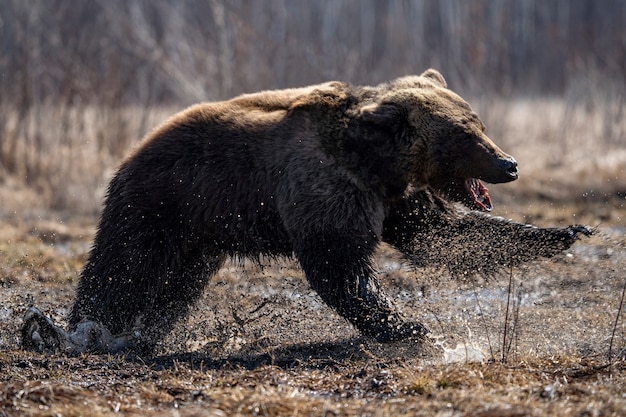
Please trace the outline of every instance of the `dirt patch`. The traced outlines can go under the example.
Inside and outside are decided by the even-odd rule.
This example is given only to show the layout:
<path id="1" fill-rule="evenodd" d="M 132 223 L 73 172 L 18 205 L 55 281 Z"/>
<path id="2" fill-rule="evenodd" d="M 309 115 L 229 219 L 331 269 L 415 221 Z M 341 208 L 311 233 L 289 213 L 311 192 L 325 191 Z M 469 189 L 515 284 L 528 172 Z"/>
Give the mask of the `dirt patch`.
<path id="1" fill-rule="evenodd" d="M 0 227 L 0 415 L 188 415 L 218 416 L 233 415 L 415 415 L 476 416 L 623 415 L 626 411 L 626 323 L 617 313 L 626 273 L 624 214 L 617 205 L 592 238 L 579 242 L 565 255 L 501 273 L 491 280 L 452 281 L 443 270 L 415 270 L 387 246 L 381 248 L 376 259 L 383 283 L 404 313 L 425 323 L 430 329 L 435 349 L 401 343 L 379 344 L 361 337 L 347 322 L 328 309 L 306 283 L 297 264 L 291 260 L 267 261 L 262 267 L 243 261 L 232 261 L 218 273 L 189 318 L 160 346 L 157 357 L 90 355 L 75 357 L 37 354 L 20 350 L 18 332 L 25 309 L 33 303 L 62 326 L 73 297 L 73 291 L 93 235 L 94 220 L 71 222 L 37 218 L 23 219 L 5 218 Z M 567 208 L 550 217 L 547 209 L 540 221 L 558 223 L 568 219 Z M 594 218 L 593 210 L 584 216 Z"/>

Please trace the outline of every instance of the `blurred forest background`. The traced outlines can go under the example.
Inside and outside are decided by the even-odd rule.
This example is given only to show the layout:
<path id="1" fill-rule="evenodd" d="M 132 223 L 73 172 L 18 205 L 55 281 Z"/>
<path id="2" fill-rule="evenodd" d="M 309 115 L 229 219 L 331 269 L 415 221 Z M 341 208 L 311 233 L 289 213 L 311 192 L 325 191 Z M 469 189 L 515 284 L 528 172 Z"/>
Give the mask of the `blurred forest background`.
<path id="1" fill-rule="evenodd" d="M 561 184 L 576 186 L 577 195 L 599 193 L 622 200 L 626 190 L 624 170 L 626 163 L 626 2 L 622 0 L 267 0 L 91 0 L 0 0 L 0 188 L 0 212 L 15 214 L 26 207 L 97 213 L 106 181 L 129 147 L 173 112 L 197 101 L 226 99 L 240 93 L 305 85 L 330 80 L 372 85 L 402 75 L 419 73 L 432 66 L 444 73 L 450 87 L 469 100 L 487 124 L 489 136 L 520 161 L 522 180 L 534 191 L 542 193 L 541 184 L 563 191 Z"/>

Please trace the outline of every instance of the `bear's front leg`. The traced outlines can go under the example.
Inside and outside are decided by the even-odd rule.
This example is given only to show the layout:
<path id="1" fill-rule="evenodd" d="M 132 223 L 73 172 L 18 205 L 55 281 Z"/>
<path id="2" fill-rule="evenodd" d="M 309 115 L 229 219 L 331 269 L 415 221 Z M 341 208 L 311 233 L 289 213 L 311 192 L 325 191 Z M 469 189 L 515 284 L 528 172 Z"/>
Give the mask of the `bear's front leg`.
<path id="1" fill-rule="evenodd" d="M 341 237 L 341 233 L 335 232 L 326 236 L 309 236 L 294 245 L 298 257 L 306 276 L 312 287 L 326 303 L 351 323 L 364 335 L 375 338 L 378 342 L 389 342 L 410 338 L 421 340 L 429 332 L 422 324 L 406 322 L 400 313 L 380 287 L 375 273 L 369 260 L 378 242 L 370 236 L 359 243 L 355 240 L 356 233 Z"/>
<path id="2" fill-rule="evenodd" d="M 425 189 L 415 191 L 393 206 L 385 221 L 383 232 L 383 239 L 397 248 L 417 266 L 445 266 L 455 275 L 459 276 L 476 274 L 494 274 L 503 268 L 517 265 L 543 257 L 552 257 L 567 249 L 582 235 L 590 235 L 593 231 L 585 226 L 576 225 L 563 228 L 540 228 L 503 219 L 478 212 L 460 213 L 449 203 Z"/>

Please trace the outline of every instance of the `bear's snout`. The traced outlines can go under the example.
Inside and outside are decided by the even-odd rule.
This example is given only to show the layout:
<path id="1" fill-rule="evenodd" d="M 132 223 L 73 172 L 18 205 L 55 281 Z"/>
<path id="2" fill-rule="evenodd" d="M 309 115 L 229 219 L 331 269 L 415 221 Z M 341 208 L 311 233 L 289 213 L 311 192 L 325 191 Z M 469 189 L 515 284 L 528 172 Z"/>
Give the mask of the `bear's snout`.
<path id="1" fill-rule="evenodd" d="M 481 160 L 482 164 L 477 165 L 478 169 L 467 173 L 466 178 L 476 178 L 493 184 L 510 182 L 515 180 L 519 177 L 518 168 L 518 163 L 513 157 L 501 151 L 501 154 L 496 157 L 490 158 L 485 158 Z"/>
<path id="2" fill-rule="evenodd" d="M 518 178 L 518 170 L 517 168 L 518 164 L 516 160 L 512 157 L 508 157 L 500 160 L 499 163 L 500 167 L 509 178 L 509 181 L 512 181 Z"/>

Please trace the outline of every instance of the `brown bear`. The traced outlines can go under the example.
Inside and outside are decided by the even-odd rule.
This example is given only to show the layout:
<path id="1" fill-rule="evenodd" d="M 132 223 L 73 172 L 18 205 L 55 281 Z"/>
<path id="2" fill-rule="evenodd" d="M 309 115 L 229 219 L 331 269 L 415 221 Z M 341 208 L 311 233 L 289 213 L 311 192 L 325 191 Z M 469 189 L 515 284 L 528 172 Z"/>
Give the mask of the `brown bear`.
<path id="1" fill-rule="evenodd" d="M 382 342 L 423 337 L 427 330 L 419 323 L 407 323 L 380 287 L 371 261 L 375 249 L 383 240 L 396 247 L 418 266 L 446 262 L 452 271 L 488 272 L 502 265 L 552 255 L 572 245 L 578 233 L 589 233 L 588 228 L 538 229 L 477 213 L 460 214 L 451 202 L 463 202 L 471 209 L 491 210 L 491 200 L 483 183 L 504 183 L 518 178 L 517 161 L 498 148 L 485 134 L 483 123 L 463 99 L 447 88 L 444 78 L 434 69 L 417 76 L 406 77 L 375 87 L 358 87 L 339 82 L 289 90 L 270 91 L 240 96 L 229 101 L 199 104 L 176 115 L 148 135 L 140 146 L 122 163 L 110 184 L 94 244 L 81 276 L 69 321 L 73 336 L 60 331 L 34 309 L 30 311 L 23 329 L 24 346 L 39 349 L 60 348 L 75 352 L 87 349 L 114 351 L 136 343 L 149 350 L 190 308 L 227 257 L 296 256 L 311 286 L 329 306 L 359 329 L 361 333 Z M 463 235 L 471 239 L 473 260 L 461 255 L 445 260 L 438 252 L 466 245 Z M 76 335 L 86 324 L 92 340 L 84 342 Z"/>

